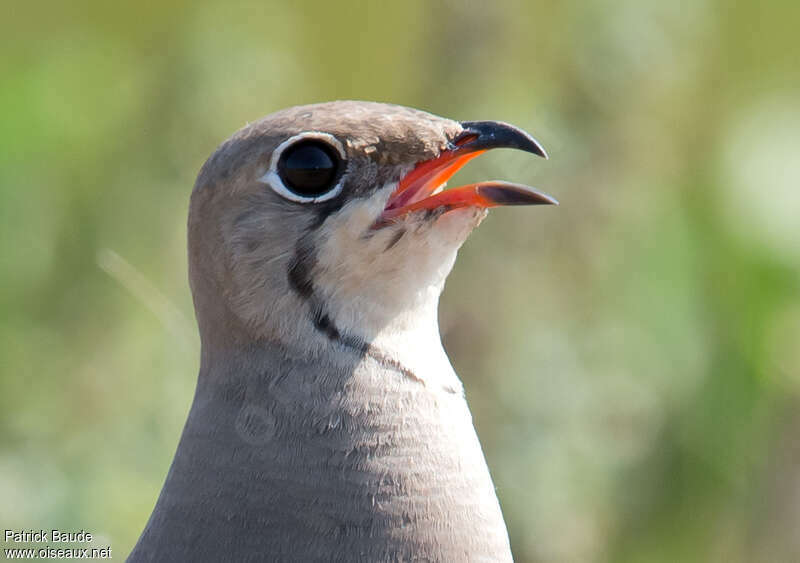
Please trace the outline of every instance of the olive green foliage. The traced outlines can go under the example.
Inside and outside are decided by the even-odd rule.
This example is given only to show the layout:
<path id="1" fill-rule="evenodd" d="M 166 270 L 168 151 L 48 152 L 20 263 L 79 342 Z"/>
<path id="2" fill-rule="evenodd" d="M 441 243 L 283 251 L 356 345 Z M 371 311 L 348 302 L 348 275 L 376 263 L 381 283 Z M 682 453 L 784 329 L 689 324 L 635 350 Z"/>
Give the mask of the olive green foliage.
<path id="1" fill-rule="evenodd" d="M 798 2 L 646 1 L 491 2 L 467 1 L 220 3 L 167 0 L 156 3 L 82 2 L 5 2 L 0 27 L 0 528 L 87 529 L 113 546 L 115 558 L 125 557 L 145 523 L 163 481 L 192 397 L 200 352 L 187 281 L 185 248 L 187 203 L 195 173 L 216 145 L 246 122 L 288 105 L 347 98 L 395 102 L 462 120 L 500 119 L 531 131 L 551 151 L 549 162 L 511 151 L 495 151 L 470 164 L 454 182 L 500 179 L 529 183 L 558 197 L 560 208 L 496 209 L 463 248 L 442 300 L 441 321 L 444 342 L 465 384 L 519 561 L 800 561 L 800 63 Z"/>

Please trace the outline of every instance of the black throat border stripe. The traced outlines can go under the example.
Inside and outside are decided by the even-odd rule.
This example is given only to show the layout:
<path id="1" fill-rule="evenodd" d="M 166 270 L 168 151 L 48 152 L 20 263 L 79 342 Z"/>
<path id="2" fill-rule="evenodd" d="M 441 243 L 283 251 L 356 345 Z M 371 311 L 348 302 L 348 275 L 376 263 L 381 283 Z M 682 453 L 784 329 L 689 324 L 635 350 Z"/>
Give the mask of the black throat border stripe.
<path id="1" fill-rule="evenodd" d="M 415 374 L 412 370 L 381 350 L 365 341 L 361 338 L 341 330 L 337 327 L 328 313 L 324 303 L 318 298 L 314 289 L 313 278 L 313 270 L 316 260 L 307 236 L 301 238 L 295 250 L 295 254 L 287 272 L 287 276 L 290 287 L 303 299 L 309 303 L 311 312 L 311 321 L 314 327 L 332 342 L 336 343 L 361 355 L 369 357 L 384 367 L 398 372 L 408 378 L 424 385 L 424 380 Z M 443 386 L 444 391 L 453 394 L 458 394 L 456 390 L 449 386 Z M 323 221 L 319 221 L 314 227 L 318 227 Z"/>

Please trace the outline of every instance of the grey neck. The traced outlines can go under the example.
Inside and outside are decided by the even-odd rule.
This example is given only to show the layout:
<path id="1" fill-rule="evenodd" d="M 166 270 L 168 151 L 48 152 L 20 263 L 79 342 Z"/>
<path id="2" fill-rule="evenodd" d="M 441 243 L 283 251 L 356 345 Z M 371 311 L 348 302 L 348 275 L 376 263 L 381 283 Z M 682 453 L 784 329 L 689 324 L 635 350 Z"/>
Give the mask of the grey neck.
<path id="1" fill-rule="evenodd" d="M 195 397 L 176 455 L 153 513 L 129 561 L 360 561 L 406 560 L 469 561 L 511 559 L 506 529 L 467 406 L 461 394 L 429 386 L 390 362 L 346 348 L 315 358 L 292 358 L 274 344 L 256 344 L 215 351 L 205 349 Z"/>

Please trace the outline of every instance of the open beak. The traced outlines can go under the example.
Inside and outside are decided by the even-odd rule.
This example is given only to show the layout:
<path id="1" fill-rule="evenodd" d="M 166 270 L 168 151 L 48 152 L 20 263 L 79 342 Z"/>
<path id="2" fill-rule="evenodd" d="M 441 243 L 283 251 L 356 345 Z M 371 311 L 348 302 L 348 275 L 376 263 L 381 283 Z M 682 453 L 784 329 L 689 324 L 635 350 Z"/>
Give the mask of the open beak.
<path id="1" fill-rule="evenodd" d="M 496 148 L 515 148 L 547 158 L 546 152 L 536 140 L 524 131 L 506 123 L 492 121 L 462 122 L 463 132 L 437 157 L 420 163 L 400 181 L 396 190 L 390 197 L 382 214 L 375 224 L 375 229 L 384 226 L 409 212 L 443 208 L 447 211 L 470 206 L 486 208 L 504 205 L 538 205 L 558 203 L 554 198 L 525 185 L 496 181 L 481 182 L 457 187 L 442 191 L 446 181 L 469 161 L 488 150 Z"/>

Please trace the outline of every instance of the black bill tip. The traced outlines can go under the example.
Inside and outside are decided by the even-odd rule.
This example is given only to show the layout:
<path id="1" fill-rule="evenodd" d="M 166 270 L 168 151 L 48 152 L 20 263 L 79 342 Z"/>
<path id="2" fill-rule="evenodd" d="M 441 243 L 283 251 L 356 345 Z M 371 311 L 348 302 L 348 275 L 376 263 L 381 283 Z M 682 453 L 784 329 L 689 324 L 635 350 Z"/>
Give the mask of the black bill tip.
<path id="1" fill-rule="evenodd" d="M 547 194 L 525 185 L 499 181 L 477 183 L 476 188 L 479 194 L 488 200 L 494 205 L 501 206 L 524 205 L 558 205 L 558 200 Z"/>
<path id="2" fill-rule="evenodd" d="M 507 123 L 496 121 L 472 121 L 460 123 L 464 130 L 455 141 L 456 146 L 472 151 L 500 148 L 509 148 L 521 150 L 532 153 L 547 159 L 548 155 L 542 145 L 528 133 L 521 129 Z"/>

